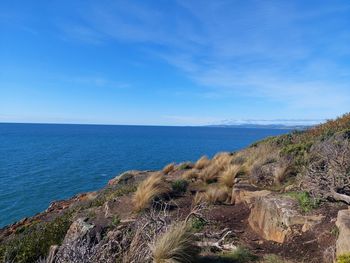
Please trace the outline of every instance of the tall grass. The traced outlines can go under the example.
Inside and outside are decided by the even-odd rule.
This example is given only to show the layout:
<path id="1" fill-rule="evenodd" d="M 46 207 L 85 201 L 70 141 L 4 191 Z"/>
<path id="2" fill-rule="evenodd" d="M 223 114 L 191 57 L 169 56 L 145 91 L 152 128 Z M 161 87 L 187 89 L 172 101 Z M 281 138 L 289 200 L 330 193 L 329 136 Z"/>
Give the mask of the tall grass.
<path id="1" fill-rule="evenodd" d="M 219 176 L 218 180 L 220 184 L 228 187 L 232 188 L 234 184 L 234 180 L 237 176 L 242 170 L 242 166 L 234 164 L 234 165 L 227 166 L 226 170 Z"/>
<path id="2" fill-rule="evenodd" d="M 199 252 L 198 248 L 195 244 L 196 239 L 192 232 L 190 227 L 187 223 L 183 222 L 178 222 L 170 227 L 170 229 L 158 238 L 155 243 L 152 247 L 152 251 L 153 259 L 155 263 L 186 263 L 195 262 L 197 256 Z"/>
<path id="3" fill-rule="evenodd" d="M 203 169 L 198 176 L 201 180 L 207 183 L 211 183 L 216 182 L 219 176 L 219 172 L 221 171 L 221 167 L 219 167 L 216 163 L 212 163 L 212 164 Z"/>
<path id="4" fill-rule="evenodd" d="M 207 191 L 201 192 L 197 192 L 193 200 L 193 204 L 196 205 L 201 204 L 199 203 L 218 204 L 229 203 L 230 201 L 231 190 L 225 186 L 218 185 L 216 184 L 217 185 L 212 185 L 205 190 Z"/>
<path id="5" fill-rule="evenodd" d="M 169 192 L 170 192 L 170 188 L 168 184 L 166 182 L 164 177 L 161 173 L 157 173 L 152 175 L 140 183 L 133 197 L 134 210 L 138 212 L 144 209 L 149 207 L 154 199 L 163 195 Z"/>
<path id="6" fill-rule="evenodd" d="M 198 171 L 194 169 L 191 169 L 186 171 L 182 174 L 182 178 L 188 180 L 197 179 L 198 177 Z"/>
<path id="7" fill-rule="evenodd" d="M 168 174 L 174 170 L 175 168 L 175 163 L 171 163 L 167 165 L 162 169 L 164 170 L 162 170 L 164 174 Z"/>
<path id="8" fill-rule="evenodd" d="M 210 161 L 207 156 L 202 156 L 195 164 L 194 168 L 198 169 L 202 169 L 209 165 L 210 163 Z"/>
<path id="9" fill-rule="evenodd" d="M 219 167 L 222 169 L 223 169 L 232 161 L 233 157 L 230 153 L 225 152 L 221 152 L 221 153 L 216 154 L 213 159 L 214 163 Z"/>

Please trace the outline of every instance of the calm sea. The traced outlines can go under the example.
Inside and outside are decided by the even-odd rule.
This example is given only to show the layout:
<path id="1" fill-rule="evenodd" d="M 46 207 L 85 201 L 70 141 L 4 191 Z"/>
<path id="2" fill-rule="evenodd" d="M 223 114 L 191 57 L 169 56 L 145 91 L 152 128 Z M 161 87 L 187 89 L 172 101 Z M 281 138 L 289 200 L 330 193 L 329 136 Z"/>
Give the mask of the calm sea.
<path id="1" fill-rule="evenodd" d="M 277 135 L 288 132 L 287 130 L 273 129 L 225 128 L 199 127 L 170 127 L 136 126 L 80 125 L 22 124 L 0 124 L 0 227 L 14 222 L 24 217 L 31 216 L 46 209 L 51 201 L 68 198 L 78 193 L 94 190 L 101 188 L 112 178 L 121 172 L 132 169 L 160 169 L 169 162 L 193 161 L 204 155 L 212 156 L 219 151 L 232 151 L 245 147 L 255 141 L 271 135 Z"/>

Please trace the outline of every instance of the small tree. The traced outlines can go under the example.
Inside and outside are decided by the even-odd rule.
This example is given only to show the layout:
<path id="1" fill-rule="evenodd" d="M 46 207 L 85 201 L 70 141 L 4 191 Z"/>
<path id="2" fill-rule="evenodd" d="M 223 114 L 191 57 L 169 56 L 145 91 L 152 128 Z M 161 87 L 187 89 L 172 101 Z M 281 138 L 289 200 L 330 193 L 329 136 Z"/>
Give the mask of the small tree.
<path id="1" fill-rule="evenodd" d="M 307 170 L 306 181 L 306 186 L 312 194 L 319 197 L 336 200 L 337 201 L 342 201 L 350 204 L 350 141 L 347 133 L 342 133 L 334 136 L 314 145 L 311 149 L 310 162 Z"/>

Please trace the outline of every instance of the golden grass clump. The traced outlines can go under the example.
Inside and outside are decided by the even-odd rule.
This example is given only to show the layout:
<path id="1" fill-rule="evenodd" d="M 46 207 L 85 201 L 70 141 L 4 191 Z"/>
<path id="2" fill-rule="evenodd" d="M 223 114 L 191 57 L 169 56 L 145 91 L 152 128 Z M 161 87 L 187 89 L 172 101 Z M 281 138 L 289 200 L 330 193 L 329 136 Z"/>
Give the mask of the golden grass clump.
<path id="1" fill-rule="evenodd" d="M 212 204 L 223 203 L 229 203 L 230 201 L 230 197 L 229 193 L 230 191 L 227 187 L 219 186 L 212 186 L 211 188 L 210 186 L 204 194 L 204 197 L 207 202 Z"/>
<path id="2" fill-rule="evenodd" d="M 244 156 L 246 160 L 244 164 L 244 166 L 248 174 L 251 174 L 253 167 L 260 166 L 269 161 L 273 160 L 277 161 L 279 158 L 279 150 L 275 147 L 268 143 L 262 143 L 255 147 L 247 148 L 246 150 L 242 151 L 241 156 Z"/>
<path id="3" fill-rule="evenodd" d="M 138 212 L 144 209 L 149 207 L 154 199 L 161 196 L 166 193 L 170 192 L 170 188 L 161 172 L 152 175 L 140 183 L 133 197 L 134 210 Z"/>
<path id="4" fill-rule="evenodd" d="M 193 205 L 198 205 L 202 203 L 215 204 L 216 204 L 230 203 L 231 196 L 231 189 L 228 188 L 224 186 L 218 185 L 212 185 L 204 191 L 198 192 L 195 195 L 193 199 Z"/>
<path id="5" fill-rule="evenodd" d="M 196 239 L 192 232 L 190 227 L 186 222 L 182 221 L 174 224 L 170 227 L 170 229 L 158 238 L 152 247 L 153 263 L 166 263 L 195 262 L 197 256 L 199 252 L 199 248 L 195 245 Z"/>
<path id="6" fill-rule="evenodd" d="M 230 188 L 232 188 L 234 184 L 234 180 L 241 171 L 242 173 L 242 166 L 238 165 L 229 165 L 231 166 L 227 166 L 226 170 L 219 176 L 218 180 L 220 184 L 226 186 Z"/>
<path id="7" fill-rule="evenodd" d="M 186 171 L 182 174 L 182 178 L 188 180 L 192 180 L 192 179 L 196 180 L 198 177 L 198 171 L 194 169 L 191 169 Z"/>
<path id="8" fill-rule="evenodd" d="M 221 152 L 223 153 L 219 153 L 214 156 L 213 160 L 217 166 L 221 169 L 225 169 L 228 164 L 229 166 L 229 164 L 233 158 L 233 156 L 229 153 L 225 152 Z"/>
<path id="9" fill-rule="evenodd" d="M 216 163 L 212 163 L 212 164 L 208 166 L 202 170 L 201 171 L 198 177 L 198 178 L 207 183 L 211 183 L 216 182 L 219 176 L 221 169 Z"/>
<path id="10" fill-rule="evenodd" d="M 209 165 L 210 163 L 210 161 L 207 156 L 203 156 L 196 162 L 194 167 L 197 169 L 202 169 Z"/>
<path id="11" fill-rule="evenodd" d="M 167 165 L 162 169 L 164 170 L 162 170 L 164 174 L 168 174 L 174 170 L 175 168 L 175 163 L 171 163 Z"/>
<path id="12" fill-rule="evenodd" d="M 202 203 L 206 202 L 205 192 L 196 192 L 196 193 L 193 199 L 193 205 L 198 205 Z"/>

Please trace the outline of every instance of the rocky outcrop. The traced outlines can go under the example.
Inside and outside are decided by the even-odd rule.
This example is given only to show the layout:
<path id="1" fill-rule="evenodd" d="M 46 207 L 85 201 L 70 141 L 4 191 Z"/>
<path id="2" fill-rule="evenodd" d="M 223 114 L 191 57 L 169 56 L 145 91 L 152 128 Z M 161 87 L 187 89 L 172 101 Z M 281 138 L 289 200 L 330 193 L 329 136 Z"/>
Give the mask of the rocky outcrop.
<path id="1" fill-rule="evenodd" d="M 115 263 L 120 256 L 121 250 L 120 244 L 122 240 L 122 232 L 116 229 L 108 231 L 108 228 L 102 228 L 86 222 L 82 217 L 72 223 L 64 239 L 63 243 L 59 248 L 54 262 L 59 263 L 66 263 L 70 262 L 81 263 L 86 263 L 88 262 L 93 263 L 98 262 Z"/>
<path id="2" fill-rule="evenodd" d="M 234 188 L 232 189 L 231 200 L 231 204 L 238 204 L 243 202 L 244 203 L 248 205 L 249 205 L 256 199 L 260 197 L 264 197 L 270 195 L 271 193 L 272 192 L 267 190 L 255 191 L 250 191 L 243 189 L 238 188 Z"/>
<path id="3" fill-rule="evenodd" d="M 264 239 L 274 241 L 282 244 L 288 236 L 292 234 L 294 230 L 294 226 L 302 226 L 301 230 L 304 232 L 310 229 L 314 225 L 318 223 L 322 220 L 323 216 L 307 216 L 301 215 L 297 210 L 295 200 L 285 197 L 269 195 L 267 196 L 262 196 L 255 199 L 252 205 L 251 212 L 248 221 L 251 228 Z"/>
<path id="4" fill-rule="evenodd" d="M 338 213 L 336 224 L 339 230 L 339 235 L 336 244 L 336 252 L 337 256 L 339 256 L 346 253 L 350 253 L 350 207 L 346 210 L 340 210 Z"/>

